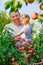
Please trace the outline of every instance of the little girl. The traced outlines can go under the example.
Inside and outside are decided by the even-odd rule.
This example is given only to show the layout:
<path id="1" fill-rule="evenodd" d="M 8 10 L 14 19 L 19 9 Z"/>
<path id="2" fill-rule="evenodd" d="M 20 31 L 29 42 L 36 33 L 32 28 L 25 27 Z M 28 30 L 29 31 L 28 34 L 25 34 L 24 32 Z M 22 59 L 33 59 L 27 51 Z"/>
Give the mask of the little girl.
<path id="1" fill-rule="evenodd" d="M 23 26 L 23 27 L 20 33 L 14 37 L 16 37 L 20 36 L 24 33 L 25 34 L 25 38 L 23 39 L 22 37 L 20 41 L 23 45 L 23 42 L 27 43 L 25 42 L 31 43 L 32 39 L 32 32 L 31 34 L 32 30 L 32 27 L 29 22 L 30 20 L 30 19 L 29 15 L 25 14 L 23 14 L 20 18 L 21 23 Z"/>

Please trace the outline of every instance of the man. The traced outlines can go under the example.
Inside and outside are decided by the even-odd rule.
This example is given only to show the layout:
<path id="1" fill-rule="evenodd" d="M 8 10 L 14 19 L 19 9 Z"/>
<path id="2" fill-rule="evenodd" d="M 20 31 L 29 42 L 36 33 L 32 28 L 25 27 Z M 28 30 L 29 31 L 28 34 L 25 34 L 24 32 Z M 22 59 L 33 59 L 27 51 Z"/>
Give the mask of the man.
<path id="1" fill-rule="evenodd" d="M 12 23 L 6 25 L 5 28 L 7 27 L 13 29 L 15 31 L 13 32 L 12 33 L 13 37 L 18 34 L 21 30 L 23 26 L 21 25 L 20 20 L 20 13 L 18 12 L 11 12 L 10 15 L 11 20 L 12 18 Z M 15 40 L 18 45 L 19 43 L 20 37 L 16 37 L 18 38 L 14 38 L 14 42 Z"/>

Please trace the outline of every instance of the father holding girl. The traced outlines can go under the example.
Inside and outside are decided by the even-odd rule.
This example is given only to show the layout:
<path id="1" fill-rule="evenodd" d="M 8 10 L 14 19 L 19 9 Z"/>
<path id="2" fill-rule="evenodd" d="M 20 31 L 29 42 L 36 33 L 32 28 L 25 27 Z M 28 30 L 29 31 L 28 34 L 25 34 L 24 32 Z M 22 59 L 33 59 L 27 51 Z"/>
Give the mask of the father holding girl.
<path id="1" fill-rule="evenodd" d="M 32 39 L 31 33 L 32 29 L 32 25 L 31 27 L 29 20 L 30 22 L 30 18 L 29 15 L 25 14 L 24 13 L 21 17 L 19 12 L 11 12 L 10 15 L 11 20 L 12 18 L 12 22 L 9 24 L 8 24 L 4 26 L 10 28 L 14 30 L 14 32 L 12 32 L 12 36 L 14 37 L 14 41 L 16 41 L 16 45 L 18 45 L 19 46 L 22 40 L 22 43 L 25 42 L 31 43 Z"/>

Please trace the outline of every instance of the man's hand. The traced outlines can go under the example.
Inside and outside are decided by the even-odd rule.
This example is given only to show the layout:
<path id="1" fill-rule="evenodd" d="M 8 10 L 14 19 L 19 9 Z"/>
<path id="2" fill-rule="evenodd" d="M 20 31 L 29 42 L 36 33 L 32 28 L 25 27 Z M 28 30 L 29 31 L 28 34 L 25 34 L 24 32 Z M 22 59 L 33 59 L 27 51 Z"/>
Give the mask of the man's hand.
<path id="1" fill-rule="evenodd" d="M 22 37 L 14 37 L 14 39 L 13 37 L 14 41 L 18 42 L 21 38 Z"/>

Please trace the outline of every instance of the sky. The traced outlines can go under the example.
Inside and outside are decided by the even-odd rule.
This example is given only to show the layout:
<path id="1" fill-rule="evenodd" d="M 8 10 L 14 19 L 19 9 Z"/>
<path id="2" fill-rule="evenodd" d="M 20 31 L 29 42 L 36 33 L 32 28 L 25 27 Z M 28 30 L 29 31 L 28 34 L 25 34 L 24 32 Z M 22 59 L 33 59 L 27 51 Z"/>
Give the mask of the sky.
<path id="1" fill-rule="evenodd" d="M 22 15 L 23 14 L 25 13 L 30 15 L 32 12 L 38 12 L 39 13 L 43 11 L 41 9 L 40 11 L 39 4 L 35 1 L 34 3 L 30 4 L 29 3 L 27 7 L 25 3 L 24 3 L 19 11 Z M 4 11 L 5 10 L 4 5 L 5 2 L 9 0 L 0 0 L 0 11 Z M 8 13 L 9 13 L 9 10 L 5 11 Z"/>

